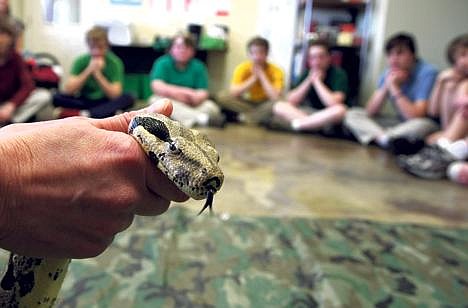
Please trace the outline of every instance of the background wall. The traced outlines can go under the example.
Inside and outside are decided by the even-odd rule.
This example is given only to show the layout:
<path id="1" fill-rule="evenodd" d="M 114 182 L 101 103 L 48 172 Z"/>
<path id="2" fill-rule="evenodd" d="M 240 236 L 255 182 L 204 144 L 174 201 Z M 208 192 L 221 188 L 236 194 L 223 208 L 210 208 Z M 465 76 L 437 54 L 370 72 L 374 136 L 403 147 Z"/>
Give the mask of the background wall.
<path id="1" fill-rule="evenodd" d="M 23 5 L 22 1 L 11 1 L 9 2 L 10 8 L 12 12 L 15 16 L 22 16 L 23 9 Z"/>
<path id="2" fill-rule="evenodd" d="M 270 50 L 269 55 L 270 61 L 280 66 L 285 71 L 285 87 L 289 83 L 292 64 L 292 56 L 295 37 L 294 36 L 296 24 L 298 0 L 258 0 L 257 32 L 270 41 Z"/>
<path id="3" fill-rule="evenodd" d="M 178 13 L 170 14 L 158 12 L 158 5 L 151 5 L 152 0 L 143 0 L 142 6 L 122 5 L 111 5 L 109 0 L 81 1 L 81 20 L 79 24 L 68 24 L 52 25 L 44 22 L 41 11 L 41 1 L 16 0 L 11 2 L 14 15 L 21 17 L 26 24 L 25 41 L 25 48 L 34 52 L 48 52 L 54 54 L 60 61 L 64 68 L 66 78 L 73 60 L 76 56 L 86 51 L 84 39 L 84 34 L 91 26 L 97 22 L 116 20 L 132 23 L 137 34 L 137 39 L 143 42 L 151 43 L 155 35 L 170 36 L 181 30 L 185 30 L 188 23 L 197 22 L 205 25 L 222 24 L 228 26 L 230 30 L 228 51 L 226 53 L 218 52 L 210 53 L 208 61 L 208 67 L 210 74 L 210 90 L 216 92 L 228 85 L 235 66 L 241 61 L 246 58 L 245 45 L 249 38 L 255 34 L 258 10 L 256 0 L 242 0 L 230 1 L 230 15 L 223 17 L 209 16 L 205 13 L 193 14 L 184 14 Z M 157 3 L 165 3 L 164 0 Z"/>
<path id="4" fill-rule="evenodd" d="M 289 75 L 295 14 L 294 10 L 297 0 L 230 0 L 230 16 L 200 19 L 200 17 L 181 14 L 167 15 L 151 9 L 150 0 L 143 0 L 143 6 L 110 5 L 110 0 L 81 1 L 81 24 L 52 26 L 43 22 L 40 1 L 22 0 L 10 0 L 13 14 L 20 17 L 25 21 L 27 28 L 25 35 L 25 48 L 35 52 L 44 51 L 53 53 L 58 57 L 67 73 L 74 58 L 86 50 L 83 37 L 86 30 L 96 21 L 102 20 L 106 16 L 135 24 L 141 40 L 151 40 L 156 33 L 170 35 L 181 29 L 185 29 L 186 24 L 192 21 L 201 22 L 206 25 L 218 23 L 225 24 L 230 28 L 229 49 L 226 53 L 214 54 L 210 56 L 208 64 L 211 79 L 210 90 L 215 92 L 228 86 L 233 71 L 236 65 L 246 58 L 245 44 L 255 34 L 265 35 L 271 41 L 271 60 L 284 68 Z M 375 9 L 372 27 L 373 37 L 367 66 L 361 88 L 360 103 L 365 103 L 375 87 L 376 81 L 385 64 L 383 49 L 385 40 L 394 33 L 403 30 L 411 32 L 417 37 L 420 56 L 442 69 L 447 66 L 445 59 L 445 48 L 449 41 L 457 35 L 468 30 L 468 0 L 374 0 Z"/>
<path id="5" fill-rule="evenodd" d="M 396 32 L 403 31 L 413 33 L 416 38 L 420 57 L 431 63 L 440 69 L 444 69 L 448 66 L 445 55 L 446 46 L 457 35 L 468 32 L 468 0 L 447 0 L 443 1 L 437 0 L 374 0 L 375 6 L 372 46 L 369 56 L 369 63 L 361 90 L 360 103 L 364 104 L 375 88 L 377 80 L 385 65 L 384 45 L 386 40 Z"/>

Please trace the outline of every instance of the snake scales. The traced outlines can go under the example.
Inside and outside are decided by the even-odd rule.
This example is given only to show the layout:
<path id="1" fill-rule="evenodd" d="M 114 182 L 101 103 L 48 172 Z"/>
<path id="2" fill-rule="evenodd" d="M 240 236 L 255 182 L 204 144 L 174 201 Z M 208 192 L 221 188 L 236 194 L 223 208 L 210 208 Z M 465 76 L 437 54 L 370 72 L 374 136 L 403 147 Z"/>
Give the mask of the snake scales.
<path id="1" fill-rule="evenodd" d="M 202 134 L 197 131 L 185 128 L 179 123 L 159 114 L 145 114 L 134 117 L 130 123 L 128 133 L 136 139 L 154 164 L 181 190 L 196 200 L 208 199 L 199 214 L 207 208 L 211 209 L 214 195 L 220 188 L 224 179 L 223 173 L 218 165 L 219 156 L 212 143 Z M 53 307 L 66 274 L 70 259 L 35 258 L 11 253 L 9 259 L 7 270 L 0 284 L 0 307 Z"/>

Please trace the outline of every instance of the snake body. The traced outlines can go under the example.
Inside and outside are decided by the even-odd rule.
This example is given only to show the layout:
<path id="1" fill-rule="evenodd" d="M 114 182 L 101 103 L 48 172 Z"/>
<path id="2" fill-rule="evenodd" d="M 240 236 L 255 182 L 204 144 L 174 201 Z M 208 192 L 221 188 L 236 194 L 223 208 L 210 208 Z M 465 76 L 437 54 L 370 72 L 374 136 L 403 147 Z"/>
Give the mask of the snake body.
<path id="1" fill-rule="evenodd" d="M 199 214 L 207 208 L 212 208 L 213 196 L 220 188 L 225 178 L 218 164 L 219 156 L 214 146 L 206 136 L 195 130 L 189 129 L 163 115 L 155 114 L 142 114 L 134 117 L 129 125 L 128 133 L 137 140 L 156 167 L 160 170 L 181 190 L 196 200 L 208 199 Z M 6 271 L 0 283 L 0 307 L 53 307 L 66 274 L 70 259 L 35 258 L 11 253 Z"/>

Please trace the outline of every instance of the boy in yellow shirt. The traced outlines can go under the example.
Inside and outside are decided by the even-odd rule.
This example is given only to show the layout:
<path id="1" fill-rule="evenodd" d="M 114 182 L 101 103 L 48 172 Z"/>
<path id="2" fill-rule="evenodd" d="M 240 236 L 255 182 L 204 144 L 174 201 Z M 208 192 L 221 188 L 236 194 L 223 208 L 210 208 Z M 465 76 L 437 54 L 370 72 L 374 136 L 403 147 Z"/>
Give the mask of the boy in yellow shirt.
<path id="1" fill-rule="evenodd" d="M 284 86 L 284 74 L 281 68 L 267 61 L 269 50 L 269 43 L 266 39 L 257 36 L 251 39 L 247 44 L 247 48 L 249 59 L 238 65 L 235 70 L 232 79 L 229 91 L 220 95 L 218 99 L 218 104 L 225 110 L 239 115 L 239 120 L 254 124 L 258 124 L 265 118 L 270 116 L 273 103 L 279 99 Z"/>

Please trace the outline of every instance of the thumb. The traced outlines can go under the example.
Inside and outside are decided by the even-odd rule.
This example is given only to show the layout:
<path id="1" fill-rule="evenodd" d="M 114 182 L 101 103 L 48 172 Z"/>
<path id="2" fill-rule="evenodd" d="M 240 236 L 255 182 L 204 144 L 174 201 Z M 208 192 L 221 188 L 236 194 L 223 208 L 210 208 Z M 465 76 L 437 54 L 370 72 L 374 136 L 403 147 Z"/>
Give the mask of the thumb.
<path id="1" fill-rule="evenodd" d="M 166 116 L 170 116 L 172 112 L 173 108 L 172 103 L 169 99 L 162 99 L 157 101 L 151 105 L 145 108 L 139 110 L 126 112 L 115 116 L 102 119 L 90 119 L 92 125 L 98 128 L 113 131 L 127 132 L 129 124 L 132 118 L 139 114 L 150 113 L 157 113 L 162 114 Z"/>

